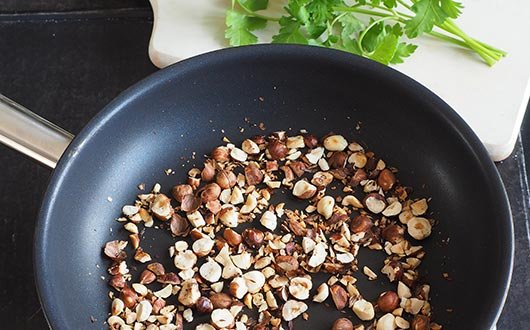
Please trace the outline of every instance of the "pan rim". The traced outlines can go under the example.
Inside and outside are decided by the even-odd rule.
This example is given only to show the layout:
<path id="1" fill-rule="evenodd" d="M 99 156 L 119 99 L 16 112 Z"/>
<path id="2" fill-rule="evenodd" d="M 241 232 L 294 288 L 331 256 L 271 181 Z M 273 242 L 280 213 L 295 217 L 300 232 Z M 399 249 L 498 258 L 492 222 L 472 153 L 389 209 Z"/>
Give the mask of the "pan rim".
<path id="1" fill-rule="evenodd" d="M 513 271 L 514 251 L 514 228 L 508 196 L 499 174 L 478 137 L 457 113 L 437 95 L 413 79 L 394 69 L 364 58 L 340 51 L 313 46 L 266 44 L 223 49 L 203 54 L 174 64 L 148 76 L 122 92 L 90 120 L 65 151 L 51 177 L 37 218 L 33 253 L 34 272 L 38 295 L 44 314 L 50 327 L 59 329 L 68 328 L 65 317 L 61 312 L 61 303 L 51 295 L 55 287 L 45 279 L 53 272 L 46 266 L 47 236 L 53 221 L 50 217 L 63 181 L 69 169 L 75 161 L 77 155 L 83 147 L 113 116 L 127 108 L 127 104 L 152 87 L 161 84 L 185 71 L 190 70 L 207 62 L 218 62 L 224 59 L 247 58 L 263 55 L 279 54 L 312 57 L 355 65 L 360 70 L 374 71 L 389 81 L 397 81 L 404 87 L 417 97 L 423 97 L 434 105 L 424 110 L 433 112 L 437 109 L 436 115 L 440 116 L 454 127 L 462 142 L 468 145 L 492 181 L 500 212 L 505 215 L 503 219 L 507 228 L 504 239 L 510 245 L 507 249 L 508 256 L 502 264 L 502 274 L 490 316 L 485 322 L 493 328 L 501 314 L 507 296 Z"/>

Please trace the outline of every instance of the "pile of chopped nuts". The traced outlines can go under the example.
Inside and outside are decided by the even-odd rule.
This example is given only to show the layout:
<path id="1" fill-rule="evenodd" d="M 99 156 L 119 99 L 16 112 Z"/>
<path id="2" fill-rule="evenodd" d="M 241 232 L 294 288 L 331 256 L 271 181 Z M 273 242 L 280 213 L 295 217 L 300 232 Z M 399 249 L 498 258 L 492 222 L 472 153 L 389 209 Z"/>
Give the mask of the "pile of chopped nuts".
<path id="1" fill-rule="evenodd" d="M 332 303 L 337 310 L 351 310 L 353 314 L 335 321 L 331 328 L 336 330 L 367 329 L 383 330 L 404 329 L 442 329 L 440 325 L 432 322 L 429 298 L 430 285 L 421 282 L 418 269 L 425 254 L 422 246 L 413 244 L 430 236 L 434 220 L 427 218 L 428 202 L 425 198 L 410 199 L 411 188 L 401 185 L 396 178 L 396 169 L 387 166 L 383 160 L 356 142 L 348 142 L 343 136 L 330 134 L 320 139 L 303 131 L 298 136 L 287 136 L 285 132 L 276 132 L 268 136 L 255 136 L 236 146 L 225 139 L 226 145 L 215 147 L 202 169 L 194 168 L 189 171 L 187 183 L 174 186 L 171 191 L 172 198 L 160 192 L 161 186 L 157 183 L 151 193 L 139 195 L 135 203 L 123 207 L 121 220 L 130 237 L 128 241 L 117 240 L 106 243 L 103 253 L 113 261 L 109 268 L 112 304 L 107 322 L 110 329 L 159 330 L 183 329 L 185 323 L 192 322 L 195 314 L 209 315 L 209 322 L 198 325 L 195 329 L 292 329 L 294 319 L 309 320 L 309 303 Z M 382 292 L 376 301 L 366 300 L 356 286 L 356 276 L 366 276 L 370 281 L 378 278 L 378 272 L 358 264 L 357 255 L 361 247 L 380 251 L 387 256 L 380 270 L 395 286 L 395 290 Z M 168 250 L 175 266 L 168 270 L 141 247 L 143 227 L 151 227 L 168 228 L 176 241 Z M 126 262 L 126 248 L 132 246 L 135 268 L 140 270 L 139 277 L 134 279 Z M 329 274 L 327 282 L 313 283 L 313 276 L 319 272 Z M 299 209 L 287 209 L 285 204 L 297 200 L 304 205 Z M 282 202 L 272 204 L 273 197 L 283 198 Z"/>

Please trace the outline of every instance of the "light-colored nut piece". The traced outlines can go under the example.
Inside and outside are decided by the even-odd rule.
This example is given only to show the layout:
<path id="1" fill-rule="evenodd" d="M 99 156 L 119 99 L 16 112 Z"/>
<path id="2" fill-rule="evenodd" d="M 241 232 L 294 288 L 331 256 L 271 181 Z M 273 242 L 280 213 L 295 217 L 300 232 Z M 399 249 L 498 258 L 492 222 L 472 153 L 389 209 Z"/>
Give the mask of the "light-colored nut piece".
<path id="1" fill-rule="evenodd" d="M 231 196 L 231 189 L 229 188 L 222 190 L 219 196 L 219 199 L 222 203 L 227 204 L 229 203 Z"/>
<path id="2" fill-rule="evenodd" d="M 354 196 L 352 195 L 348 195 L 343 198 L 341 203 L 342 203 L 343 206 L 353 206 L 354 208 L 361 209 L 363 208 L 363 204 Z"/>
<path id="3" fill-rule="evenodd" d="M 146 286 L 142 284 L 138 283 L 134 283 L 133 282 L 132 287 L 140 296 L 145 296 L 148 292 L 148 290 Z"/>
<path id="4" fill-rule="evenodd" d="M 114 298 L 116 299 L 113 299 L 111 307 L 111 314 L 114 315 L 118 315 L 122 313 L 124 309 L 124 304 L 122 300 L 118 298 Z"/>
<path id="5" fill-rule="evenodd" d="M 206 225 L 206 223 L 201 213 L 197 210 L 193 212 L 187 214 L 187 218 L 191 225 L 196 228 Z"/>
<path id="6" fill-rule="evenodd" d="M 209 236 L 205 236 L 202 238 L 197 240 L 193 243 L 192 248 L 193 252 L 199 257 L 203 257 L 209 254 L 213 248 L 215 243 Z"/>
<path id="7" fill-rule="evenodd" d="M 348 252 L 344 252 L 346 253 L 340 253 L 336 254 L 336 260 L 343 264 L 347 264 L 350 263 L 354 261 L 354 257 L 352 253 Z"/>
<path id="8" fill-rule="evenodd" d="M 157 297 L 164 299 L 168 298 L 172 293 L 172 285 L 170 284 L 168 284 L 160 290 L 153 292 L 153 294 Z"/>
<path id="9" fill-rule="evenodd" d="M 214 283 L 211 285 L 211 289 L 213 290 L 213 292 L 219 293 L 223 290 L 224 284 L 225 283 L 221 281 L 219 282 Z"/>
<path id="10" fill-rule="evenodd" d="M 404 210 L 400 213 L 399 218 L 400 222 L 404 224 L 407 224 L 408 221 L 414 217 L 414 216 L 410 210 Z"/>
<path id="11" fill-rule="evenodd" d="M 134 258 L 136 260 L 140 262 L 140 263 L 144 263 L 148 262 L 152 260 L 151 256 L 140 248 L 138 248 L 135 253 Z"/>
<path id="12" fill-rule="evenodd" d="M 177 268 L 181 270 L 191 269 L 196 263 L 197 261 L 197 256 L 191 250 L 187 250 L 183 252 L 181 252 L 176 254 L 174 258 L 174 263 Z"/>
<path id="13" fill-rule="evenodd" d="M 183 282 L 178 296 L 178 301 L 183 305 L 187 307 L 193 306 L 201 296 L 198 283 L 195 279 L 190 279 Z"/>
<path id="14" fill-rule="evenodd" d="M 129 222 L 124 225 L 124 229 L 128 231 L 133 234 L 138 234 L 138 228 L 134 223 L 130 222 Z"/>
<path id="15" fill-rule="evenodd" d="M 151 205 L 151 210 L 154 215 L 160 220 L 165 221 L 171 218 L 171 216 L 173 213 L 173 209 L 171 205 L 170 200 L 166 195 L 162 194 L 157 194 L 154 199 Z"/>
<path id="16" fill-rule="evenodd" d="M 272 278 L 268 282 L 271 287 L 276 289 L 287 285 L 289 281 L 287 277 L 277 275 Z"/>
<path id="17" fill-rule="evenodd" d="M 400 281 L 398 282 L 397 293 L 400 298 L 409 298 L 412 296 L 410 288 L 403 283 L 403 282 Z"/>
<path id="18" fill-rule="evenodd" d="M 176 243 L 175 241 L 174 247 L 176 252 L 183 252 L 187 250 L 189 246 L 187 242 L 185 241 L 177 241 Z"/>
<path id="19" fill-rule="evenodd" d="M 272 231 L 276 230 L 277 224 L 277 218 L 276 214 L 270 211 L 265 211 L 262 216 L 260 220 L 260 223 L 266 228 Z"/>
<path id="20" fill-rule="evenodd" d="M 413 215 L 418 216 L 425 214 L 428 208 L 427 200 L 424 198 L 415 202 L 410 205 L 411 213 L 412 211 Z"/>
<path id="21" fill-rule="evenodd" d="M 410 323 L 405 319 L 399 316 L 396 316 L 394 322 L 396 326 L 400 329 L 409 329 L 410 327 Z"/>
<path id="22" fill-rule="evenodd" d="M 189 308 L 188 308 L 184 310 L 182 315 L 184 319 L 188 323 L 193 321 L 193 311 Z"/>
<path id="23" fill-rule="evenodd" d="M 354 313 L 363 321 L 368 321 L 373 319 L 375 315 L 375 311 L 373 305 L 369 302 L 363 299 L 359 299 L 354 303 L 353 308 L 352 307 Z"/>
<path id="24" fill-rule="evenodd" d="M 395 321 L 395 317 L 392 313 L 387 313 L 377 320 L 376 330 L 394 330 L 396 326 Z"/>
<path id="25" fill-rule="evenodd" d="M 259 271 L 251 271 L 244 274 L 243 277 L 248 288 L 248 292 L 253 294 L 259 292 L 265 283 L 265 276 Z"/>
<path id="26" fill-rule="evenodd" d="M 317 212 L 322 215 L 327 219 L 329 219 L 333 213 L 333 209 L 335 205 L 335 200 L 333 197 L 329 196 L 325 196 L 321 198 L 317 204 Z"/>
<path id="27" fill-rule="evenodd" d="M 230 156 L 235 160 L 241 162 L 242 162 L 246 161 L 248 156 L 246 152 L 238 148 L 234 147 L 230 152 Z"/>
<path id="28" fill-rule="evenodd" d="M 348 142 L 347 141 L 343 136 L 339 135 L 333 135 L 326 137 L 323 142 L 324 147 L 328 150 L 331 151 L 343 151 L 348 146 Z"/>
<path id="29" fill-rule="evenodd" d="M 329 164 L 325 158 L 322 158 L 318 160 L 318 164 L 319 168 L 323 171 L 328 171 L 330 168 Z"/>
<path id="30" fill-rule="evenodd" d="M 252 256 L 249 252 L 244 251 L 240 254 L 231 256 L 231 258 L 235 266 L 239 267 L 238 268 L 246 270 L 247 269 L 252 265 Z"/>
<path id="31" fill-rule="evenodd" d="M 425 303 L 425 301 L 416 298 L 412 298 L 408 299 L 406 298 L 401 300 L 401 307 L 403 307 L 405 311 L 413 315 L 414 315 L 418 314 L 421 310 Z"/>
<path id="32" fill-rule="evenodd" d="M 125 216 L 130 217 L 134 215 L 139 212 L 139 207 L 130 205 L 126 205 L 122 207 L 122 212 Z"/>
<path id="33" fill-rule="evenodd" d="M 302 247 L 304 251 L 304 253 L 308 253 L 314 250 L 315 246 L 316 246 L 316 242 L 312 239 L 308 237 L 303 237 L 302 242 Z"/>
<path id="34" fill-rule="evenodd" d="M 242 203 L 245 201 L 244 198 L 243 194 L 241 190 L 238 186 L 235 186 L 232 191 L 229 203 L 233 205 L 237 205 Z"/>
<path id="35" fill-rule="evenodd" d="M 286 144 L 287 148 L 292 149 L 298 149 L 303 148 L 305 147 L 304 138 L 302 135 L 297 135 L 299 136 L 288 137 L 287 140 Z"/>
<path id="36" fill-rule="evenodd" d="M 222 278 L 227 279 L 229 279 L 238 276 L 242 274 L 242 271 L 231 262 L 223 268 L 222 274 Z"/>
<path id="37" fill-rule="evenodd" d="M 398 201 L 394 201 L 386 207 L 382 214 L 387 217 L 394 216 L 395 216 L 401 213 L 402 209 L 402 204 Z"/>
<path id="38" fill-rule="evenodd" d="M 253 194 L 249 194 L 247 197 L 245 204 L 241 207 L 240 212 L 242 214 L 249 214 L 256 208 L 258 203 L 256 198 Z"/>
<path id="39" fill-rule="evenodd" d="M 348 161 L 349 164 L 354 164 L 352 165 L 356 168 L 363 168 L 365 167 L 367 162 L 367 158 L 365 154 L 362 152 L 355 152 L 349 156 Z"/>
<path id="40" fill-rule="evenodd" d="M 315 186 L 304 180 L 300 180 L 295 183 L 295 184 L 293 188 L 293 195 L 298 198 L 303 199 L 308 199 L 312 197 L 316 194 L 317 190 Z"/>
<path id="41" fill-rule="evenodd" d="M 238 299 L 242 299 L 248 292 L 248 288 L 245 279 L 241 277 L 235 277 L 231 282 L 229 286 L 230 295 L 231 294 Z"/>
<path id="42" fill-rule="evenodd" d="M 333 175 L 331 174 L 332 173 L 319 171 L 314 174 L 312 180 L 311 178 L 311 183 L 316 186 L 321 187 L 325 187 L 329 185 L 333 180 Z"/>
<path id="43" fill-rule="evenodd" d="M 319 147 L 312 149 L 310 152 L 305 155 L 306 159 L 312 164 L 317 164 L 318 162 L 322 157 L 324 153 L 324 148 L 320 147 Z"/>
<path id="44" fill-rule="evenodd" d="M 381 213 L 386 207 L 386 202 L 383 196 L 377 193 L 369 193 L 363 200 L 364 204 L 368 210 L 375 214 Z"/>
<path id="45" fill-rule="evenodd" d="M 288 300 L 284 305 L 282 309 L 282 318 L 286 321 L 290 321 L 294 319 L 303 313 L 307 311 L 308 307 L 305 303 L 294 300 Z"/>
<path id="46" fill-rule="evenodd" d="M 220 265 L 210 257 L 207 262 L 201 265 L 199 269 L 199 273 L 201 277 L 208 281 L 212 283 L 219 281 L 221 277 L 222 269 Z"/>
<path id="47" fill-rule="evenodd" d="M 268 306 L 271 310 L 274 310 L 278 308 L 279 307 L 277 303 L 277 301 L 272 291 L 267 291 L 265 295 L 265 299 Z"/>
<path id="48" fill-rule="evenodd" d="M 144 301 L 139 302 L 137 306 L 136 307 L 136 320 L 139 322 L 143 322 L 147 320 L 151 314 L 152 310 L 152 306 L 150 302 L 146 300 L 142 300 Z"/>
<path id="49" fill-rule="evenodd" d="M 317 292 L 313 299 L 314 302 L 322 303 L 323 302 L 328 298 L 329 294 L 329 287 L 326 283 L 322 283 L 317 289 Z"/>
<path id="50" fill-rule="evenodd" d="M 377 274 L 370 269 L 369 267 L 365 266 L 363 268 L 363 272 L 368 278 L 368 279 L 372 281 L 373 280 L 377 279 Z"/>
<path id="51" fill-rule="evenodd" d="M 313 268 L 318 266 L 322 264 L 325 260 L 327 255 L 326 246 L 323 242 L 316 244 L 316 245 L 310 258 L 308 262 L 308 265 Z"/>
<path id="52" fill-rule="evenodd" d="M 211 316 L 211 321 L 214 326 L 218 329 L 227 329 L 233 327 L 235 322 L 234 317 L 230 311 L 231 310 L 225 309 L 216 309 L 212 311 Z"/>
<path id="53" fill-rule="evenodd" d="M 234 207 L 230 205 L 227 207 L 222 208 L 220 212 L 218 214 L 219 219 L 224 226 L 228 227 L 233 228 L 238 226 L 238 213 Z"/>
<path id="54" fill-rule="evenodd" d="M 215 327 L 209 324 L 205 323 L 204 323 L 196 326 L 195 330 L 215 330 Z M 179 329 L 177 328 L 173 329 L 175 330 Z"/>
<path id="55" fill-rule="evenodd" d="M 114 315 L 112 316 L 111 316 L 107 319 L 107 323 L 111 329 L 123 329 L 127 327 L 127 326 L 125 322 L 121 317 Z"/>
<path id="56" fill-rule="evenodd" d="M 312 289 L 312 282 L 310 279 L 303 277 L 295 277 L 291 279 L 289 286 L 289 293 L 295 298 L 300 300 L 304 300 L 309 298 L 309 294 L 311 289 Z"/>
<path id="57" fill-rule="evenodd" d="M 246 153 L 251 155 L 255 154 L 259 154 L 260 152 L 259 146 L 253 141 L 249 139 L 247 139 L 243 141 L 242 146 L 242 150 Z"/>
<path id="58" fill-rule="evenodd" d="M 422 240 L 430 236 L 431 232 L 431 226 L 430 222 L 426 218 L 418 217 L 412 217 L 407 223 L 407 230 L 410 236 L 417 240 Z"/>

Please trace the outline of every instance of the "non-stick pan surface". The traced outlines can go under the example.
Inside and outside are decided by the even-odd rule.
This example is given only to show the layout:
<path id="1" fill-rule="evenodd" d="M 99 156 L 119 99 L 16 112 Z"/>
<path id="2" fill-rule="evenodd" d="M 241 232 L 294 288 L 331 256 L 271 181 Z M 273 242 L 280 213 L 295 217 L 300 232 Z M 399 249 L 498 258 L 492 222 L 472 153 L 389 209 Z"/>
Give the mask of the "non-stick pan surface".
<path id="1" fill-rule="evenodd" d="M 44 200 L 36 231 L 35 262 L 37 283 L 45 314 L 54 329 L 104 328 L 109 304 L 106 268 L 108 264 L 101 254 L 101 247 L 106 241 L 126 237 L 121 225 L 113 220 L 119 216 L 122 204 L 132 203 L 139 192 L 137 185 L 144 182 L 148 188 L 158 181 L 166 192 L 177 182 L 183 180 L 193 164 L 201 165 L 205 155 L 225 136 L 238 143 L 246 136 L 263 132 L 252 124 L 263 122 L 267 131 L 305 129 L 320 135 L 333 131 L 366 144 L 389 164 L 398 167 L 401 182 L 417 188 L 413 196 L 430 196 L 434 218 L 439 221 L 432 236 L 424 242 L 427 256 L 422 266 L 431 289 L 435 320 L 449 329 L 487 329 L 494 324 L 501 310 L 510 280 L 513 256 L 513 231 L 507 198 L 497 172 L 480 142 L 470 129 L 447 104 L 416 82 L 393 70 L 368 60 L 336 51 L 310 47 L 269 45 L 224 50 L 207 54 L 176 64 L 153 75 L 121 94 L 87 125 L 66 151 L 54 173 Z M 309 322 L 297 321 L 294 325 L 308 329 L 326 329 L 341 314 L 328 307 L 311 307 Z M 165 231 L 147 230 L 142 246 L 149 252 L 167 260 L 167 248 L 173 240 Z M 359 273 L 360 291 L 371 301 L 388 286 L 383 279 L 367 284 Z M 380 270 L 382 257 L 362 252 L 359 262 Z M 175 169 L 176 175 L 165 176 L 164 169 Z M 451 280 L 444 279 L 443 272 L 449 273 Z"/>

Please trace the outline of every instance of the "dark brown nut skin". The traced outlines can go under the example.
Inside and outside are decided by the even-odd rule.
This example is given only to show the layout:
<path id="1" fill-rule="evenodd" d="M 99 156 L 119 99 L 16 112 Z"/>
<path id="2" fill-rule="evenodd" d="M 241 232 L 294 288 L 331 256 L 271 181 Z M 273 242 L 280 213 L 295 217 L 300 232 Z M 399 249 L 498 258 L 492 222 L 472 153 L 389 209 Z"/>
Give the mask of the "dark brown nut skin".
<path id="1" fill-rule="evenodd" d="M 200 207 L 201 203 L 201 199 L 193 195 L 194 194 L 190 194 L 183 197 L 181 205 L 181 210 L 185 212 L 193 212 L 197 210 Z"/>
<path id="2" fill-rule="evenodd" d="M 138 297 L 136 293 L 131 289 L 127 287 L 124 287 L 120 293 L 120 297 L 126 307 L 131 308 L 133 308 L 136 304 L 136 302 Z"/>
<path id="3" fill-rule="evenodd" d="M 281 273 L 285 273 L 295 271 L 299 268 L 299 264 L 296 258 L 292 256 L 287 255 L 285 256 L 280 256 L 282 255 L 275 257 L 275 262 L 277 267 L 277 271 Z"/>
<path id="4" fill-rule="evenodd" d="M 224 293 L 214 293 L 210 295 L 210 300 L 212 304 L 214 309 L 224 308 L 228 308 L 232 305 L 233 301 L 231 297 L 228 294 Z"/>
<path id="5" fill-rule="evenodd" d="M 353 324 L 349 319 L 345 318 L 339 318 L 333 323 L 332 330 L 353 330 Z"/>
<path id="6" fill-rule="evenodd" d="M 262 182 L 263 178 L 263 174 L 257 164 L 253 162 L 252 162 L 247 166 L 246 166 L 244 170 L 245 176 L 246 181 L 248 185 L 256 185 Z"/>
<path id="7" fill-rule="evenodd" d="M 174 330 L 182 330 L 184 329 L 183 324 L 184 324 L 183 319 L 183 317 L 181 313 L 176 313 L 175 316 L 175 321 L 176 329 Z"/>
<path id="8" fill-rule="evenodd" d="M 216 183 L 223 189 L 231 188 L 232 187 L 237 183 L 237 179 L 235 175 L 232 171 L 222 170 L 217 173 L 216 178 Z"/>
<path id="9" fill-rule="evenodd" d="M 184 196 L 191 194 L 193 194 L 193 189 L 190 185 L 186 184 L 179 184 L 181 185 L 174 186 L 172 190 L 172 195 L 178 202 L 182 202 Z"/>
<path id="10" fill-rule="evenodd" d="M 242 241 L 242 237 L 240 234 L 233 230 L 229 228 L 228 228 L 224 230 L 223 235 L 224 238 L 229 245 L 234 247 L 239 245 Z"/>
<path id="11" fill-rule="evenodd" d="M 362 169 L 357 169 L 355 173 L 353 175 L 349 182 L 350 186 L 355 187 L 359 185 L 361 181 L 365 180 L 367 179 L 367 175 L 365 171 Z"/>
<path id="12" fill-rule="evenodd" d="M 307 169 L 307 165 L 304 163 L 300 161 L 294 161 L 289 164 L 289 166 L 297 177 L 299 177 L 303 175 Z"/>
<path id="13" fill-rule="evenodd" d="M 176 285 L 180 284 L 180 278 L 175 273 L 171 272 L 160 275 L 157 278 L 157 282 L 165 284 L 169 284 Z"/>
<path id="14" fill-rule="evenodd" d="M 367 157 L 367 161 L 365 167 L 365 169 L 369 171 L 374 171 L 372 170 L 376 169 L 379 159 L 376 157 L 375 156 L 373 152 L 366 152 L 365 154 Z"/>
<path id="15" fill-rule="evenodd" d="M 260 247 L 263 243 L 264 237 L 264 233 L 260 230 L 254 228 L 252 229 L 245 229 L 242 234 L 242 236 L 246 244 L 250 247 L 255 249 Z"/>
<path id="16" fill-rule="evenodd" d="M 186 236 L 189 232 L 190 229 L 189 222 L 184 218 L 180 215 L 176 213 L 174 213 L 171 220 L 170 225 L 170 229 L 173 235 L 178 236 Z"/>
<path id="17" fill-rule="evenodd" d="M 280 141 L 275 139 L 271 141 L 270 141 L 268 146 L 267 149 L 268 150 L 272 160 L 278 160 L 282 159 L 286 157 L 288 153 L 288 149 L 286 145 Z"/>
<path id="18" fill-rule="evenodd" d="M 125 280 L 123 276 L 124 275 L 118 274 L 113 276 L 112 276 L 110 280 L 109 281 L 109 285 L 116 289 L 120 289 L 125 287 Z"/>
<path id="19" fill-rule="evenodd" d="M 252 141 L 259 145 L 266 143 L 266 139 L 265 136 L 261 135 L 255 135 L 251 137 L 251 139 Z"/>
<path id="20" fill-rule="evenodd" d="M 317 137 L 311 134 L 305 134 L 304 137 L 304 143 L 306 147 L 311 149 L 316 147 L 318 145 L 318 141 Z"/>
<path id="21" fill-rule="evenodd" d="M 345 167 L 347 159 L 347 155 L 346 153 L 341 151 L 338 151 L 333 153 L 331 157 L 328 159 L 328 163 L 330 167 L 336 169 Z"/>
<path id="22" fill-rule="evenodd" d="M 383 229 L 382 233 L 382 237 L 386 240 L 393 244 L 396 244 L 404 240 L 404 232 L 405 232 L 404 228 L 400 226 L 395 224 L 391 224 Z"/>
<path id="23" fill-rule="evenodd" d="M 389 313 L 399 307 L 400 299 L 398 295 L 395 292 L 391 291 L 387 291 L 380 296 L 377 301 L 377 304 L 380 310 L 385 313 Z"/>
<path id="24" fill-rule="evenodd" d="M 416 315 L 412 321 L 411 324 L 411 329 L 414 330 L 429 330 L 430 325 L 430 321 L 428 317 L 423 315 Z"/>
<path id="25" fill-rule="evenodd" d="M 208 183 L 204 188 L 201 193 L 201 199 L 203 203 L 207 203 L 207 202 L 216 200 L 219 196 L 221 193 L 221 187 L 216 183 Z"/>
<path id="26" fill-rule="evenodd" d="M 139 283 L 142 284 L 149 284 L 155 281 L 156 279 L 156 275 L 152 272 L 149 270 L 145 270 L 141 273 Z"/>
<path id="27" fill-rule="evenodd" d="M 213 305 L 210 299 L 206 297 L 200 297 L 197 301 L 195 306 L 198 313 L 205 314 L 211 313 L 211 312 L 213 309 Z"/>
<path id="28" fill-rule="evenodd" d="M 366 232 L 368 232 L 371 228 L 373 224 L 371 219 L 367 216 L 362 214 L 357 216 L 351 221 L 350 226 L 351 231 L 355 233 Z"/>
<path id="29" fill-rule="evenodd" d="M 378 177 L 377 180 L 378 185 L 385 191 L 389 191 L 394 185 L 396 181 L 396 180 L 395 176 L 393 172 L 387 168 L 385 168 L 380 172 Z"/>
<path id="30" fill-rule="evenodd" d="M 207 182 L 212 181 L 215 176 L 215 169 L 214 162 L 210 161 L 205 162 L 203 170 L 201 172 L 201 177 L 202 181 Z"/>
<path id="31" fill-rule="evenodd" d="M 228 148 L 223 146 L 219 146 L 214 149 L 211 154 L 211 158 L 219 162 L 226 162 L 230 160 L 229 152 Z"/>
<path id="32" fill-rule="evenodd" d="M 341 286 L 337 284 L 336 284 L 332 286 L 331 285 L 330 291 L 332 298 L 333 301 L 337 309 L 340 310 L 344 309 L 347 305 L 349 299 L 347 291 Z"/>

